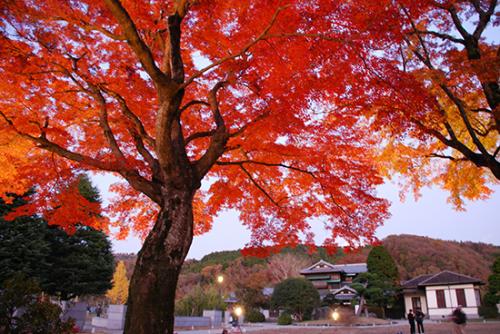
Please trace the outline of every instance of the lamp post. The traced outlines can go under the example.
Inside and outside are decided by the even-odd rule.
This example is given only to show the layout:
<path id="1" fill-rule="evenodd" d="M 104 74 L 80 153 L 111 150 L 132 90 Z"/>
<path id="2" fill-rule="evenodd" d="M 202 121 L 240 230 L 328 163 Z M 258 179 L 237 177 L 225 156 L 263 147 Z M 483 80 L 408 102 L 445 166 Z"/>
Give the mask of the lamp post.
<path id="1" fill-rule="evenodd" d="M 222 285 L 224 281 L 224 276 L 222 275 L 218 275 L 217 277 L 218 289 L 219 295 L 219 299 L 223 301 L 222 290 Z M 221 322 L 223 325 L 224 321 L 224 309 L 221 305 L 221 313 L 222 313 L 221 318 Z"/>

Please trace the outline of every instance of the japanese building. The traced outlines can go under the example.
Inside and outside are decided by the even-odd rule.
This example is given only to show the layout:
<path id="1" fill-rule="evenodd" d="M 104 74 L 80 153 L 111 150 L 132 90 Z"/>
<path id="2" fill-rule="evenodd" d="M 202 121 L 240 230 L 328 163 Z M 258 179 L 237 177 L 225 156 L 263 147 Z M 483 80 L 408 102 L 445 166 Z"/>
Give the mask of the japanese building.
<path id="1" fill-rule="evenodd" d="M 345 264 L 340 264 L 334 265 L 321 259 L 320 261 L 307 268 L 300 271 L 300 273 L 314 285 L 318 291 L 322 300 L 326 297 L 337 302 L 344 303 L 349 303 L 352 299 L 357 297 L 356 291 L 350 287 L 355 277 L 361 273 L 367 272 L 367 267 L 366 263 Z"/>
<path id="2" fill-rule="evenodd" d="M 464 313 L 470 318 L 479 318 L 478 309 L 481 304 L 479 286 L 484 284 L 480 279 L 449 271 L 443 271 L 438 273 L 422 275 L 402 283 L 405 302 L 406 314 L 411 309 L 414 311 L 418 308 L 431 319 L 443 319 L 450 315 L 457 306 L 461 306 Z"/>

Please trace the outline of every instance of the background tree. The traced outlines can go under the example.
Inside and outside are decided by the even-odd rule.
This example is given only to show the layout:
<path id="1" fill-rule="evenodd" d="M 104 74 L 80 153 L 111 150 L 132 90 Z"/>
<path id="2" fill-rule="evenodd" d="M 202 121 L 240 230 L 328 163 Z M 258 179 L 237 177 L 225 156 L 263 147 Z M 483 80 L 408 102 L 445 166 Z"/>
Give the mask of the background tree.
<path id="1" fill-rule="evenodd" d="M 0 269 L 0 278 L 1 282 L 18 272 L 24 273 L 27 277 L 36 279 L 44 292 L 65 300 L 88 294 L 102 294 L 111 287 L 110 281 L 113 273 L 113 258 L 110 241 L 104 233 L 88 226 L 80 225 L 72 226 L 73 234 L 69 235 L 56 226 L 48 226 L 46 222 L 36 216 L 21 216 L 12 221 L 6 221 L 5 217 L 18 208 L 27 203 L 30 193 L 24 196 L 10 195 L 11 204 L 7 204 L 4 200 L 0 198 L 0 252 L 3 256 L 0 261 L 3 265 Z M 88 178 L 81 176 L 75 182 L 81 189 L 85 200 L 98 205 L 99 196 L 96 188 L 89 182 Z M 96 221 L 100 220 L 98 211 L 92 211 Z"/>
<path id="2" fill-rule="evenodd" d="M 394 305 L 397 299 L 398 289 L 394 284 L 394 283 L 386 278 L 375 273 L 368 272 L 358 275 L 350 286 L 357 291 L 360 296 L 360 305 L 357 316 L 364 310 L 367 315 L 367 310 L 365 305 L 378 306 L 382 312 L 382 317 L 385 318 L 386 307 Z"/>
<path id="3" fill-rule="evenodd" d="M 125 265 L 123 261 L 119 261 L 116 267 L 112 282 L 113 284 L 112 288 L 105 294 L 110 300 L 111 304 L 127 304 L 129 285 L 129 281 L 127 278 L 127 274 Z"/>
<path id="4" fill-rule="evenodd" d="M 374 117 L 373 129 L 387 139 L 380 159 L 382 170 L 388 178 L 393 177 L 395 172 L 405 175 L 407 182 L 406 189 L 413 189 L 417 196 L 422 186 L 437 184 L 450 193 L 449 201 L 457 208 L 463 209 L 464 199 L 475 200 L 488 197 L 492 191 L 491 186 L 500 180 L 499 134 L 500 126 L 500 92 L 498 83 L 500 63 L 498 34 L 494 30 L 499 20 L 496 14 L 497 0 L 435 1 L 402 1 L 373 9 L 395 20 L 387 28 L 397 37 L 383 48 L 373 48 L 373 52 L 364 55 L 366 75 L 362 76 L 360 86 L 352 91 L 353 96 L 369 89 L 369 93 L 357 99 L 361 108 Z M 376 24 L 375 29 L 367 28 L 374 38 L 381 32 Z M 404 124 L 396 128 L 394 124 Z M 372 62 L 376 59 L 378 67 Z"/>
<path id="5" fill-rule="evenodd" d="M 494 318 L 498 317 L 498 310 L 497 306 L 500 302 L 500 256 L 497 256 L 495 261 L 491 268 L 491 273 L 488 279 L 488 289 L 486 293 L 483 298 L 483 304 L 480 308 L 480 315 L 489 318 Z"/>
<path id="6" fill-rule="evenodd" d="M 267 266 L 271 283 L 277 283 L 289 278 L 298 277 L 300 276 L 300 270 L 304 269 L 311 265 L 311 260 L 304 256 L 296 255 L 289 253 L 282 254 L 276 254 L 269 258 Z"/>
<path id="7" fill-rule="evenodd" d="M 399 276 L 398 269 L 394 260 L 392 257 L 383 245 L 378 245 L 373 247 L 368 255 L 367 260 L 367 266 L 368 272 L 376 274 L 381 278 L 386 280 L 394 284 L 399 284 Z"/>
<path id="8" fill-rule="evenodd" d="M 23 273 L 18 273 L 2 283 L 0 290 L 0 332 L 6 334 L 35 333 L 50 333 L 67 334 L 74 333 L 74 321 L 71 319 L 64 322 L 61 318 L 62 309 L 57 305 L 40 297 L 41 290 L 37 282 L 34 278 L 27 278 Z M 25 312 L 17 312 L 22 309 Z"/>
<path id="9" fill-rule="evenodd" d="M 21 206 L 26 202 L 22 196 L 18 195 L 10 195 L 10 203 L 6 203 L 4 199 L 0 198 L 0 284 L 11 278 L 16 273 L 23 273 L 28 277 L 36 279 L 40 283 L 44 282 L 50 266 L 50 259 L 48 255 L 51 247 L 47 237 L 47 225 L 42 219 L 31 216 L 22 216 L 17 218 L 13 221 L 5 221 L 4 216 L 17 207 Z"/>
<path id="10" fill-rule="evenodd" d="M 221 296 L 215 286 L 203 287 L 198 285 L 190 289 L 190 290 L 185 296 L 176 302 L 176 310 L 175 308 L 176 315 L 185 316 L 202 316 L 203 310 L 218 309 L 225 309 L 226 306 Z"/>
<path id="11" fill-rule="evenodd" d="M 320 297 L 318 292 L 311 282 L 303 278 L 289 278 L 280 283 L 275 286 L 273 294 L 271 298 L 271 307 L 284 310 L 295 317 L 299 321 L 310 319 L 313 309 L 319 305 L 320 301 Z"/>

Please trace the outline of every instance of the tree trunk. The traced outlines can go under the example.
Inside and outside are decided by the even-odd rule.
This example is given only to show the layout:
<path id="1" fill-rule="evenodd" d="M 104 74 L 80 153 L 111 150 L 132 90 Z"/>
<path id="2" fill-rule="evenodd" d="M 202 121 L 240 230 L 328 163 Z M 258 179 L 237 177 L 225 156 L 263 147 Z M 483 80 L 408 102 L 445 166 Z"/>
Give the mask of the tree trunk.
<path id="1" fill-rule="evenodd" d="M 190 247 L 193 235 L 193 223 L 192 202 L 194 191 L 188 190 L 169 189 L 164 196 L 164 201 L 155 224 L 145 241 L 143 247 L 139 253 L 129 289 L 129 295 L 124 334 L 172 334 L 174 325 L 174 312 L 176 288 L 181 268 Z"/>
<path id="2" fill-rule="evenodd" d="M 358 316 L 360 316 L 362 312 L 365 305 L 365 299 L 363 294 L 362 296 L 361 294 L 360 299 L 359 307 L 355 315 Z"/>

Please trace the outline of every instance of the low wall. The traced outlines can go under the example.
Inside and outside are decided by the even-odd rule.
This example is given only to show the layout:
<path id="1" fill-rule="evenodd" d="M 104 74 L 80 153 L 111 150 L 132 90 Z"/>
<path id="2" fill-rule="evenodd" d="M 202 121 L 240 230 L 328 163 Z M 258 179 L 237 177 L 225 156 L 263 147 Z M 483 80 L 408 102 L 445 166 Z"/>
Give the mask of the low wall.
<path id="1" fill-rule="evenodd" d="M 180 316 L 176 316 L 174 322 L 174 326 L 177 327 L 211 327 L 211 321 L 210 317 L 194 317 Z"/>

